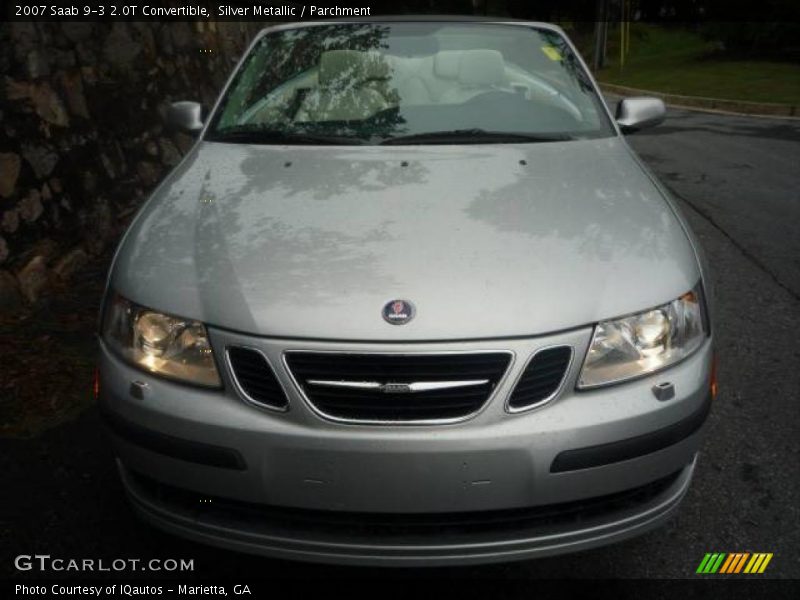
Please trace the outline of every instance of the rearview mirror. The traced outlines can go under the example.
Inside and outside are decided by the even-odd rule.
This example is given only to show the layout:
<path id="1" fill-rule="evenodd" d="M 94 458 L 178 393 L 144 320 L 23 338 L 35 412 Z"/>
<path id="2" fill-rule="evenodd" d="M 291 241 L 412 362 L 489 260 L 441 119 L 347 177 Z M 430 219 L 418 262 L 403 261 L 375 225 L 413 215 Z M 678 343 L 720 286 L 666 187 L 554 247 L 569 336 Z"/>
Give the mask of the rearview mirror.
<path id="1" fill-rule="evenodd" d="M 167 113 L 167 123 L 172 127 L 185 132 L 196 134 L 203 128 L 202 115 L 202 108 L 200 103 L 191 101 L 179 101 L 171 104 Z"/>
<path id="2" fill-rule="evenodd" d="M 666 115 L 666 110 L 664 102 L 661 99 L 653 97 L 632 97 L 622 99 L 617 106 L 616 115 L 616 121 L 623 133 L 632 133 L 640 129 L 656 125 L 663 121 Z"/>

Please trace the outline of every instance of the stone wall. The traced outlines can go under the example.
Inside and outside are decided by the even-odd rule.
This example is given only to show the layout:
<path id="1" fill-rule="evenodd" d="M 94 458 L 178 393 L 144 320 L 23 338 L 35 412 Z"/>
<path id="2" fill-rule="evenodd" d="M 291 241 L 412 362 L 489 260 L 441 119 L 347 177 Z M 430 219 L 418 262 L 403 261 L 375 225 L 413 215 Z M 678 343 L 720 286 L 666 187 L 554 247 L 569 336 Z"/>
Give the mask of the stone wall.
<path id="1" fill-rule="evenodd" d="M 0 312 L 16 311 L 60 286 L 89 261 L 110 247 L 153 187 L 177 163 L 193 141 L 188 136 L 165 129 L 163 119 L 168 103 L 180 99 L 198 100 L 210 107 L 238 57 L 261 25 L 249 23 L 120 23 L 114 25 L 97 23 L 0 23 Z"/>

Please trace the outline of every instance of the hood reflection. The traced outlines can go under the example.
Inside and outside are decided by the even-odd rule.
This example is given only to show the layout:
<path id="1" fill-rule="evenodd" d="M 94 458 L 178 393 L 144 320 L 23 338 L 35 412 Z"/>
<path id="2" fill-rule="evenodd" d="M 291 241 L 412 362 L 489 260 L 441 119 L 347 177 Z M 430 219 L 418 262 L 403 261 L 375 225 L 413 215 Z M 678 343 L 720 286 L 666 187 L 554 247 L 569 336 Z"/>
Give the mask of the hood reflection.
<path id="1" fill-rule="evenodd" d="M 692 287 L 698 275 L 691 247 L 675 217 L 619 139 L 519 145 L 392 147 L 292 147 L 204 144 L 167 182 L 141 215 L 119 256 L 114 285 L 137 302 L 227 328 L 267 335 L 348 339 L 438 339 L 533 334 L 578 326 L 659 303 Z M 418 317 L 404 327 L 388 327 L 379 314 L 384 303 L 394 297 L 408 298 L 418 306 Z"/>

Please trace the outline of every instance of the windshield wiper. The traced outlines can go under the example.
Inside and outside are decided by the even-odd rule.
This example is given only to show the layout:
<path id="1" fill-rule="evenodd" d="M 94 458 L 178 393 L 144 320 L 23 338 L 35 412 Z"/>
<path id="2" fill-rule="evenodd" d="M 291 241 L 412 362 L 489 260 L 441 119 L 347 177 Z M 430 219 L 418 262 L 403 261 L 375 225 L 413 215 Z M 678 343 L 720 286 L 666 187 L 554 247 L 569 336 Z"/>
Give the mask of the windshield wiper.
<path id="1" fill-rule="evenodd" d="M 477 128 L 463 129 L 430 132 L 406 135 L 388 138 L 379 143 L 383 145 L 430 144 L 470 143 L 474 144 L 487 143 L 527 143 L 565 141 L 575 139 L 567 134 L 553 133 L 533 133 L 490 131 Z"/>
<path id="2" fill-rule="evenodd" d="M 236 129 L 232 130 L 211 133 L 206 136 L 206 141 L 231 143 L 263 144 L 314 145 L 360 145 L 366 143 L 362 139 L 354 137 L 300 132 L 293 132 L 270 129 Z"/>

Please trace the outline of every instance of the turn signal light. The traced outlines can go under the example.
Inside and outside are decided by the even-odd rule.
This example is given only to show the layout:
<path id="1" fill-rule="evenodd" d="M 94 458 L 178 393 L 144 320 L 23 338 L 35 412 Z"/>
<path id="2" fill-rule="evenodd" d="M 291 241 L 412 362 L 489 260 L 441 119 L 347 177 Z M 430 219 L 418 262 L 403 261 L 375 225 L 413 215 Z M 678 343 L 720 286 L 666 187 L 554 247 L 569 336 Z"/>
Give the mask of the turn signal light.
<path id="1" fill-rule="evenodd" d="M 94 399 L 97 400 L 99 399 L 100 387 L 100 382 L 99 369 L 95 368 L 94 372 L 93 381 L 93 391 Z"/>
<path id="2" fill-rule="evenodd" d="M 712 359 L 712 363 L 710 381 L 710 392 L 712 400 L 716 398 L 718 389 L 717 372 L 717 357 L 715 353 Z"/>

